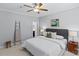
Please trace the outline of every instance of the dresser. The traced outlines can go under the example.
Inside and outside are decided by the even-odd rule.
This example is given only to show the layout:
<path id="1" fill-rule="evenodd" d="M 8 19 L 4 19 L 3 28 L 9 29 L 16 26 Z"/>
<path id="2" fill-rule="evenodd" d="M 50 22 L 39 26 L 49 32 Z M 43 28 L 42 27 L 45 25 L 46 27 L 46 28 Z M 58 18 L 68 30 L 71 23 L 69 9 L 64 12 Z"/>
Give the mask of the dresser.
<path id="1" fill-rule="evenodd" d="M 69 41 L 68 44 L 68 51 L 69 51 L 75 54 L 78 54 L 78 42 L 73 41 Z"/>

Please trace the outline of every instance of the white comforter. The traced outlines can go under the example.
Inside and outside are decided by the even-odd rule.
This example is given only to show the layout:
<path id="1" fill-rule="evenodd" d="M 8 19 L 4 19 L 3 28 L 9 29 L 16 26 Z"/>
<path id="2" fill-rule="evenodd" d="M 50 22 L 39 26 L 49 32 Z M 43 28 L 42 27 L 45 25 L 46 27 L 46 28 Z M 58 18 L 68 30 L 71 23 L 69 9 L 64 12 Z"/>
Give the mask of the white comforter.
<path id="1" fill-rule="evenodd" d="M 30 39 L 29 39 L 25 41 L 24 42 L 22 46 L 23 47 L 30 51 L 33 55 L 38 56 L 54 56 L 63 55 L 65 51 L 66 43 L 65 41 L 57 40 L 44 37 L 40 36 L 38 36 L 38 37 Z"/>

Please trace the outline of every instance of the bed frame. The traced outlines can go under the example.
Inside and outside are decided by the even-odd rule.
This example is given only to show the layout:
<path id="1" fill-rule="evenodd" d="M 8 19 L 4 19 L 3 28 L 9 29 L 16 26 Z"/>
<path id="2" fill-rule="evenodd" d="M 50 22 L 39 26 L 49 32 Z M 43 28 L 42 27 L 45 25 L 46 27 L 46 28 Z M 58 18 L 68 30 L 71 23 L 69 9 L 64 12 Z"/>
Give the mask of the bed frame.
<path id="1" fill-rule="evenodd" d="M 68 33 L 68 29 L 54 29 L 48 28 L 47 27 L 46 32 L 56 32 L 57 35 L 60 35 L 64 37 L 64 39 L 67 39 L 67 43 L 68 43 L 68 35 L 69 37 Z M 69 45 L 67 45 L 67 46 L 68 46 Z"/>

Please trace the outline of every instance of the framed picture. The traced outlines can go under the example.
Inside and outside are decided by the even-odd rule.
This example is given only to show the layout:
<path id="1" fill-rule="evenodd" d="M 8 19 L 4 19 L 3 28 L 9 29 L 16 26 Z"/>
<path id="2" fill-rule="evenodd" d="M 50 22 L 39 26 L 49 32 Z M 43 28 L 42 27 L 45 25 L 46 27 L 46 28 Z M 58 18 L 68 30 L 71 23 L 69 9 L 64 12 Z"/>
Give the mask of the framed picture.
<path id="1" fill-rule="evenodd" d="M 59 19 L 52 19 L 51 22 L 51 26 L 54 27 L 59 27 Z"/>

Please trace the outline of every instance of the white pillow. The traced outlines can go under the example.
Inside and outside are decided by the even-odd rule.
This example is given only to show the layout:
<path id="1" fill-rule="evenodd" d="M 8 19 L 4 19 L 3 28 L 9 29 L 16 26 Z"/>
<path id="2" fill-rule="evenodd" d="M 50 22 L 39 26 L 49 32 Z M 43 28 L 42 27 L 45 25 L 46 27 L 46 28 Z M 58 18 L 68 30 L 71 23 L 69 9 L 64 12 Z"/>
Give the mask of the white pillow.
<path id="1" fill-rule="evenodd" d="M 55 39 L 56 39 L 56 32 L 52 32 L 51 35 L 52 38 Z"/>
<path id="2" fill-rule="evenodd" d="M 47 32 L 45 31 L 44 30 L 43 34 L 46 38 L 47 35 Z"/>
<path id="3" fill-rule="evenodd" d="M 60 35 L 56 35 L 56 39 L 64 39 L 64 37 Z"/>

